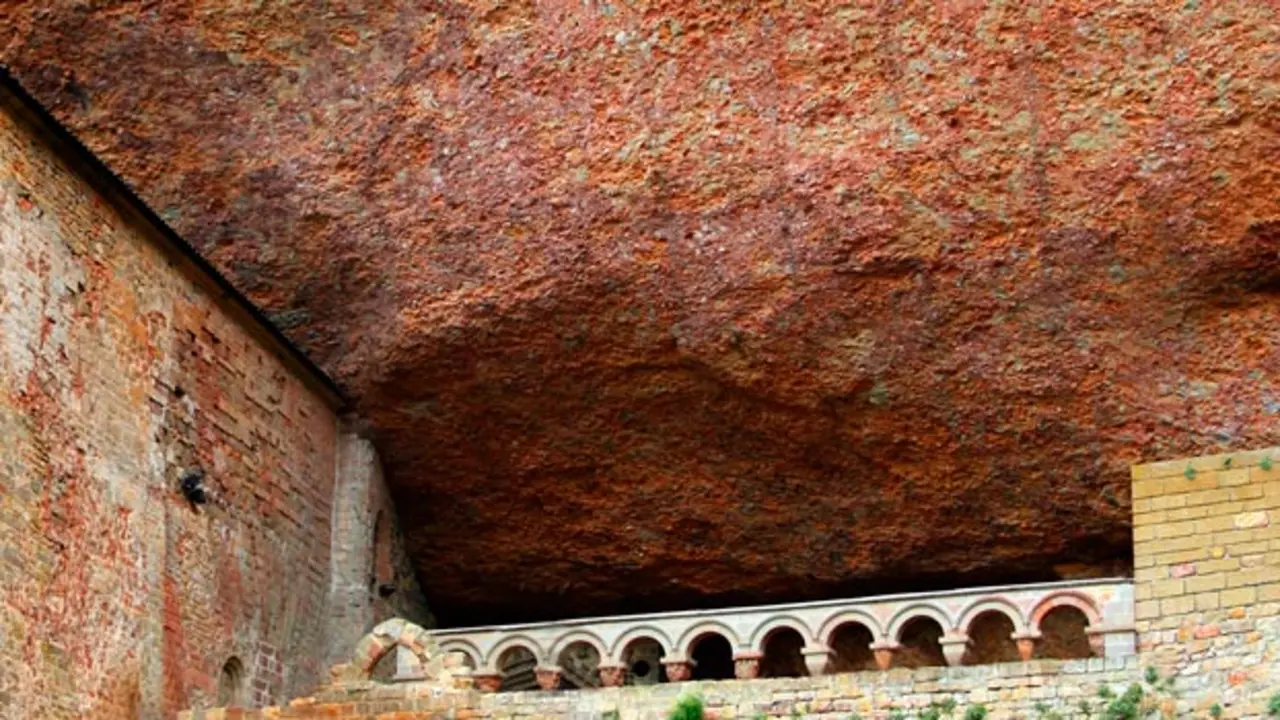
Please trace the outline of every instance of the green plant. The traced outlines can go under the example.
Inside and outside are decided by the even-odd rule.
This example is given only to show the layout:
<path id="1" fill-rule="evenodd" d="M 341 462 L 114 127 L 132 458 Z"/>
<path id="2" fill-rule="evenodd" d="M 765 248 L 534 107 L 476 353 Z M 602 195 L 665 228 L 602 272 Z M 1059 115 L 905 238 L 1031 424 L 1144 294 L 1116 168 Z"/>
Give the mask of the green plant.
<path id="1" fill-rule="evenodd" d="M 1117 697 L 1112 694 L 1110 701 L 1104 709 L 1103 716 L 1106 720 L 1137 720 L 1150 714 L 1145 711 L 1144 704 L 1145 692 L 1140 684 L 1134 683 L 1127 688 L 1124 693 Z"/>
<path id="2" fill-rule="evenodd" d="M 1151 685 L 1156 685 L 1160 679 L 1157 669 L 1153 666 L 1147 666 L 1144 671 L 1144 681 Z"/>
<path id="3" fill-rule="evenodd" d="M 1081 700 L 1078 704 L 1078 708 L 1082 716 L 1086 718 L 1091 718 L 1094 713 L 1094 708 L 1092 704 L 1086 700 Z"/>
<path id="4" fill-rule="evenodd" d="M 1270 457 L 1266 456 L 1260 461 L 1260 466 L 1263 471 L 1270 472 L 1272 468 L 1272 461 Z"/>
<path id="5" fill-rule="evenodd" d="M 1223 714 L 1223 709 L 1220 703 L 1214 703 L 1211 707 L 1209 711 L 1210 716 L 1215 720 L 1219 720 Z"/>
<path id="6" fill-rule="evenodd" d="M 701 720 L 704 716 L 704 702 L 701 696 L 696 694 L 682 695 L 677 701 L 675 706 L 669 716 L 669 720 Z"/>
<path id="7" fill-rule="evenodd" d="M 601 716 L 603 720 L 620 720 L 620 712 L 615 709 L 609 710 L 603 712 Z"/>
<path id="8" fill-rule="evenodd" d="M 1058 713 L 1052 710 L 1049 705 L 1042 701 L 1037 701 L 1033 706 L 1036 717 L 1042 720 L 1062 720 L 1062 716 Z"/>
<path id="9" fill-rule="evenodd" d="M 1184 471 L 1184 475 L 1187 480 L 1192 480 L 1197 476 L 1197 471 L 1189 464 Z"/>
<path id="10" fill-rule="evenodd" d="M 984 704 L 977 704 L 967 708 L 964 714 L 964 720 L 986 720 L 989 711 Z"/>
<path id="11" fill-rule="evenodd" d="M 1223 464 L 1224 469 L 1228 469 L 1232 466 L 1233 458 L 1229 456 L 1224 459 Z"/>
<path id="12" fill-rule="evenodd" d="M 1273 694 L 1269 700 L 1267 707 L 1267 716 L 1280 718 L 1280 692 Z"/>
<path id="13" fill-rule="evenodd" d="M 898 708 L 893 708 L 890 712 L 889 716 L 890 720 L 906 720 L 906 714 L 902 709 Z"/>

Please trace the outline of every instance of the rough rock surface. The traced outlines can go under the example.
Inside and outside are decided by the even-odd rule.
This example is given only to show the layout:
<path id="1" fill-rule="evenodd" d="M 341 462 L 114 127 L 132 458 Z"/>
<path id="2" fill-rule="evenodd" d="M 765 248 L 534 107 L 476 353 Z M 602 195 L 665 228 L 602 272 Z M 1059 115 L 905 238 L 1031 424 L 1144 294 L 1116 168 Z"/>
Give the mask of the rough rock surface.
<path id="1" fill-rule="evenodd" d="M 428 598 L 445 623 L 800 598 L 929 584 L 1052 577 L 1054 564 L 1125 565 L 1129 550 L 1127 462 L 1280 443 L 1280 355 L 1280 10 L 1271 2 L 688 2 L 506 2 L 229 4 L 215 1 L 95 3 L 8 1 L 0 59 L 341 382 L 376 429 Z"/>

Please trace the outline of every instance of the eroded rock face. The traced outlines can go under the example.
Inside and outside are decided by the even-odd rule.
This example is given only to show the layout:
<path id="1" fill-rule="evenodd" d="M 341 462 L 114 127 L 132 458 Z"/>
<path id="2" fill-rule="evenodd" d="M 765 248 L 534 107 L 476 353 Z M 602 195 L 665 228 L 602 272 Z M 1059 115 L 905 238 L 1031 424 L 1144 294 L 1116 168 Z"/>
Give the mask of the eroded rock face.
<path id="1" fill-rule="evenodd" d="M 2 59 L 40 97 L 343 384 L 375 427 L 432 607 L 446 624 L 803 598 L 936 584 L 1052 578 L 1055 563 L 1125 568 L 1129 543 L 1128 462 L 1280 443 L 1277 338 L 1280 316 L 1280 19 L 1273 3 L 1160 2 L 669 2 L 487 2 L 252 9 L 220 3 L 14 3 Z"/>

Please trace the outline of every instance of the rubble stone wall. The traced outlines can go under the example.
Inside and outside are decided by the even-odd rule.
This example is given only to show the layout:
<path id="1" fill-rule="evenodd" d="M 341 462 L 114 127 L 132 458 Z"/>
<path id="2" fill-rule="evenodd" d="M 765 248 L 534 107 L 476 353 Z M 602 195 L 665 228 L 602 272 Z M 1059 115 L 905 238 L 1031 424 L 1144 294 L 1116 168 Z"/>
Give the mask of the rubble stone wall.
<path id="1" fill-rule="evenodd" d="M 0 718 L 161 718 L 185 708 L 232 702 L 267 706 L 313 690 L 328 676 L 324 649 L 329 633 L 331 518 L 339 429 L 333 396 L 326 386 L 171 241 L 126 194 L 7 86 L 0 88 L 0 538 Z M 180 475 L 202 468 L 210 502 L 194 505 L 179 491 Z"/>

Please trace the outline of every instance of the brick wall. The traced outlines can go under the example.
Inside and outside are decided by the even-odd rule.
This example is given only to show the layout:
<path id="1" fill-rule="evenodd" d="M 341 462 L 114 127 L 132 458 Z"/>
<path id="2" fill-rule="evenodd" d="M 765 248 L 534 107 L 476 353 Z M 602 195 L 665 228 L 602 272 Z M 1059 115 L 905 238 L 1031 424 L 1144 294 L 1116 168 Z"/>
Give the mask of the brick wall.
<path id="1" fill-rule="evenodd" d="M 1260 715 L 1268 698 L 1280 688 L 1280 536 L 1280 466 L 1280 448 L 1141 465 L 1133 468 L 1135 596 L 1140 649 L 1145 661 L 1166 673 L 1177 673 L 1183 711 L 1206 710 L 1213 703 L 1222 703 L 1227 717 Z"/>
<path id="2" fill-rule="evenodd" d="M 216 701 L 222 665 L 234 655 L 240 666 L 239 701 L 264 705 L 310 691 L 328 674 L 323 652 L 329 634 L 330 550 L 337 422 L 324 386 L 183 254 L 178 253 L 114 187 L 57 139 L 6 87 L 0 87 L 0 538 L 0 718 L 153 718 Z M 205 469 L 213 503 L 194 508 L 176 491 L 179 473 L 195 466 Z"/>

